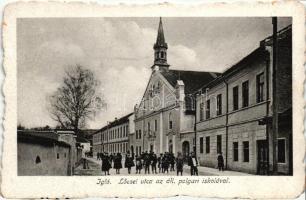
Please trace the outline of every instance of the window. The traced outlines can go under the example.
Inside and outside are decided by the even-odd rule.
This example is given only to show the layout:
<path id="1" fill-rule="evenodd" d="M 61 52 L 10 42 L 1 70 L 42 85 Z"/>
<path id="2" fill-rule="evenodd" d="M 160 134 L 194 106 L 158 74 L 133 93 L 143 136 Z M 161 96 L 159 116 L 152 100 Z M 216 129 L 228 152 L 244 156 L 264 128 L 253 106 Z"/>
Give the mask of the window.
<path id="1" fill-rule="evenodd" d="M 217 115 L 221 115 L 222 113 L 222 94 L 218 94 L 220 95 L 217 95 Z"/>
<path id="2" fill-rule="evenodd" d="M 138 139 L 138 130 L 136 130 L 136 139 Z"/>
<path id="3" fill-rule="evenodd" d="M 247 141 L 243 142 L 243 162 L 249 162 L 249 143 L 250 142 Z"/>
<path id="4" fill-rule="evenodd" d="M 210 137 L 208 137 L 210 136 L 206 137 L 206 152 L 207 154 L 210 153 Z"/>
<path id="5" fill-rule="evenodd" d="M 239 151 L 238 146 L 238 142 L 233 142 L 233 161 L 238 161 L 238 153 Z"/>
<path id="6" fill-rule="evenodd" d="M 170 112 L 169 114 L 169 129 L 172 129 L 173 127 L 172 116 Z"/>
<path id="7" fill-rule="evenodd" d="M 221 153 L 222 151 L 222 135 L 217 135 L 217 153 Z"/>
<path id="8" fill-rule="evenodd" d="M 142 135 L 141 130 L 139 130 L 139 138 L 137 139 L 141 139 Z"/>
<path id="9" fill-rule="evenodd" d="M 202 154 L 204 152 L 203 147 L 203 137 L 200 137 L 200 153 Z"/>
<path id="10" fill-rule="evenodd" d="M 249 81 L 246 81 L 242 83 L 242 107 L 248 107 L 249 105 Z"/>
<path id="11" fill-rule="evenodd" d="M 200 121 L 204 120 L 204 114 L 203 116 L 204 112 L 204 103 L 200 103 Z"/>
<path id="12" fill-rule="evenodd" d="M 57 159 L 59 159 L 59 153 L 57 153 Z"/>
<path id="13" fill-rule="evenodd" d="M 39 156 L 37 156 L 35 162 L 37 164 L 41 163 L 41 160 Z"/>
<path id="14" fill-rule="evenodd" d="M 154 123 L 155 131 L 157 131 L 157 120 L 155 120 L 155 125 Z"/>
<path id="15" fill-rule="evenodd" d="M 238 110 L 239 105 L 238 92 L 238 86 L 235 86 L 233 89 L 233 110 Z"/>
<path id="16" fill-rule="evenodd" d="M 207 100 L 206 103 L 206 119 L 209 119 L 210 117 L 210 100 Z"/>
<path id="17" fill-rule="evenodd" d="M 147 127 L 148 132 L 150 132 L 150 122 L 148 122 Z"/>
<path id="18" fill-rule="evenodd" d="M 278 139 L 277 153 L 278 157 L 278 163 L 286 163 L 285 155 L 286 145 L 285 139 Z"/>
<path id="19" fill-rule="evenodd" d="M 256 88 L 257 96 L 256 94 L 257 98 L 257 103 L 259 103 L 263 101 L 264 99 L 264 73 L 260 73 L 262 74 L 257 75 L 256 80 Z"/>

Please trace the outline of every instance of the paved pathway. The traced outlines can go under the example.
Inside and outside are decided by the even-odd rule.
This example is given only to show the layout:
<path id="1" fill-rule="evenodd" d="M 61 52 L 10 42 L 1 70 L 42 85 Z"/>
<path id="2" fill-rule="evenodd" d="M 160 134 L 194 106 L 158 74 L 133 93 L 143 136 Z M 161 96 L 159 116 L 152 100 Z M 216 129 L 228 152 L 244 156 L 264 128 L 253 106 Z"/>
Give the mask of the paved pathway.
<path id="1" fill-rule="evenodd" d="M 89 168 L 90 169 L 83 169 L 83 165 L 82 164 L 78 166 L 75 170 L 74 175 L 79 176 L 100 176 L 105 174 L 103 173 L 102 175 L 101 166 L 101 160 L 98 160 L 94 158 L 85 158 L 88 160 Z M 221 172 L 217 169 L 199 166 L 198 169 L 199 172 L 199 176 L 250 176 L 251 174 L 244 173 L 240 172 L 230 171 L 225 171 Z M 136 171 L 134 166 L 131 171 L 132 171 L 131 174 L 128 174 L 127 169 L 123 167 L 120 171 L 120 174 L 116 174 L 114 169 L 112 168 L 109 173 L 113 176 L 145 176 L 143 175 L 148 176 L 152 175 L 157 176 L 176 176 L 176 171 L 167 173 L 149 174 L 144 174 L 144 168 L 141 172 L 141 174 L 136 174 Z M 190 176 L 190 171 L 189 167 L 185 164 L 184 169 L 183 176 Z"/>

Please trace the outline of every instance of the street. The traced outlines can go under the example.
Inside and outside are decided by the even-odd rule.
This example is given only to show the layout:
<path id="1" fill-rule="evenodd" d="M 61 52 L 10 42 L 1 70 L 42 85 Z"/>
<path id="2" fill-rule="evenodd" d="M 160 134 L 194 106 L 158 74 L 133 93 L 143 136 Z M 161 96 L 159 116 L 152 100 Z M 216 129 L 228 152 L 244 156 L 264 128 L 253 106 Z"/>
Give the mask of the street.
<path id="1" fill-rule="evenodd" d="M 101 168 L 101 160 L 97 160 L 94 158 L 86 158 L 88 162 L 89 169 L 83 169 L 83 165 L 82 164 L 77 167 L 74 172 L 75 177 L 76 176 L 104 176 L 104 173 L 102 173 Z M 116 173 L 115 169 L 111 168 L 110 171 L 110 176 L 177 176 L 176 171 L 170 171 L 170 169 L 169 168 L 169 173 L 162 173 L 152 174 L 150 168 L 150 174 L 146 174 L 144 173 L 144 169 L 142 169 L 141 174 L 136 174 L 136 170 L 135 167 L 132 167 L 131 172 L 131 174 L 128 174 L 128 172 L 127 168 L 123 168 L 120 170 L 120 174 L 116 174 Z M 184 166 L 183 176 L 190 176 L 190 171 L 188 165 Z M 201 172 L 199 169 L 199 176 L 208 176 L 213 175 L 213 174 Z M 157 171 L 158 173 L 158 168 Z"/>

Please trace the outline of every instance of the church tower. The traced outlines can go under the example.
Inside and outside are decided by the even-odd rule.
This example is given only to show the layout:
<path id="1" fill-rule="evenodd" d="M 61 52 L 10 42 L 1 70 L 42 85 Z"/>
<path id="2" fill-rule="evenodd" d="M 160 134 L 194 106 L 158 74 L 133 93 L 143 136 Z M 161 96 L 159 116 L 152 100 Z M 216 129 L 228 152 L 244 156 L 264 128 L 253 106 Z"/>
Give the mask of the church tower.
<path id="1" fill-rule="evenodd" d="M 162 21 L 161 17 L 160 20 L 158 30 L 157 38 L 153 48 L 154 50 L 154 65 L 152 66 L 152 70 L 153 69 L 157 67 L 161 70 L 168 70 L 169 66 L 169 65 L 167 62 L 167 52 L 168 46 L 165 40 L 163 29 Z"/>

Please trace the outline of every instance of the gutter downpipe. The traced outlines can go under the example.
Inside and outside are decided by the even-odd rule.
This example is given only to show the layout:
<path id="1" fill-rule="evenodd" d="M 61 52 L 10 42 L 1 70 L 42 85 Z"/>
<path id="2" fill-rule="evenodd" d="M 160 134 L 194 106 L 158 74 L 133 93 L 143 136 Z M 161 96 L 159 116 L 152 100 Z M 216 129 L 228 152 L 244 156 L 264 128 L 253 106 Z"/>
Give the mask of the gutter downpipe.
<path id="1" fill-rule="evenodd" d="M 195 100 L 192 102 L 195 102 L 195 121 L 194 126 L 195 138 L 194 142 L 195 140 L 195 147 L 194 152 L 196 157 L 197 155 L 197 127 L 196 129 L 197 123 L 197 93 L 195 93 L 194 96 Z"/>
<path id="2" fill-rule="evenodd" d="M 267 96 L 266 113 L 267 124 L 266 125 L 266 138 L 268 147 L 267 150 L 267 174 L 269 174 L 270 169 L 269 150 L 269 137 L 270 139 L 269 132 L 269 128 L 270 120 L 268 120 L 269 118 L 269 114 L 270 100 L 270 93 L 269 89 L 270 85 L 269 83 L 270 73 L 269 66 L 270 68 L 270 59 L 267 59 L 266 62 L 266 83 L 267 81 L 266 87 L 267 93 L 266 91 Z M 268 55 L 267 58 L 269 58 Z"/>
<path id="3" fill-rule="evenodd" d="M 225 125 L 226 129 L 226 156 L 225 169 L 228 169 L 228 84 L 224 77 L 222 77 L 222 79 L 226 86 L 226 121 Z"/>
<path id="4" fill-rule="evenodd" d="M 272 19 L 273 27 L 273 58 L 272 62 L 273 66 L 272 83 L 273 107 L 273 120 L 272 125 L 273 133 L 272 131 L 273 136 L 272 141 L 273 139 L 273 174 L 277 174 L 278 170 L 276 154 L 277 145 L 278 131 L 278 108 L 277 89 L 277 63 L 277 50 L 278 46 L 277 41 L 277 17 L 273 17 Z"/>

